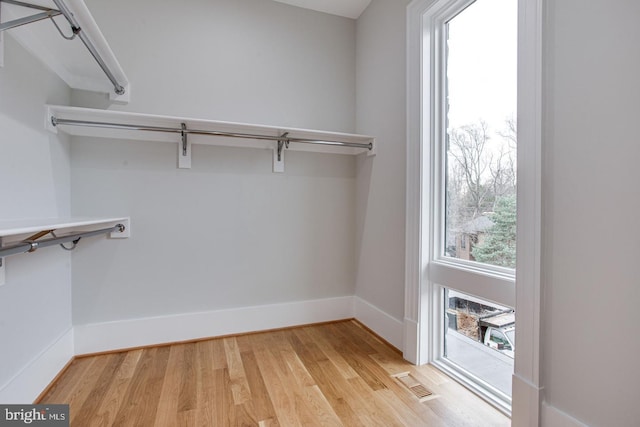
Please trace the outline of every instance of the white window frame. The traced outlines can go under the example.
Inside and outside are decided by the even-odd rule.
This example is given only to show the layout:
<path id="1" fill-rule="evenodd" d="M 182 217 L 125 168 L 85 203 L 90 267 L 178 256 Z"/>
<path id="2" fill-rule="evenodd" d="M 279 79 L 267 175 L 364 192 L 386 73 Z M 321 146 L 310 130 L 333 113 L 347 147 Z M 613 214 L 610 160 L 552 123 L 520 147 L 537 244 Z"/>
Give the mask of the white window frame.
<path id="1" fill-rule="evenodd" d="M 433 23 L 426 17 L 437 9 L 450 7 L 458 0 L 414 0 L 407 8 L 407 187 L 404 357 L 413 363 L 420 364 L 434 362 L 439 356 L 437 343 L 441 342 L 440 318 L 443 314 L 442 299 L 442 288 L 436 285 L 442 261 L 430 262 L 435 258 L 431 237 L 435 231 L 431 217 L 434 211 L 436 183 L 432 179 L 435 153 L 431 144 L 422 141 L 430 141 L 442 119 L 436 115 L 431 95 L 441 86 L 433 78 L 438 56 L 433 54 L 437 35 L 432 31 Z M 543 0 L 519 0 L 518 9 L 518 184 L 517 207 L 517 288 L 513 299 L 515 307 L 518 338 L 513 379 L 512 421 L 514 425 L 539 425 L 539 410 L 542 396 L 540 380 L 540 306 L 541 165 L 542 15 Z M 474 274 L 473 268 L 468 269 L 459 269 L 459 283 L 465 282 L 465 275 Z M 496 271 L 496 277 L 505 279 L 505 287 L 513 287 L 510 279 Z M 495 301 L 505 301 L 496 295 Z"/>

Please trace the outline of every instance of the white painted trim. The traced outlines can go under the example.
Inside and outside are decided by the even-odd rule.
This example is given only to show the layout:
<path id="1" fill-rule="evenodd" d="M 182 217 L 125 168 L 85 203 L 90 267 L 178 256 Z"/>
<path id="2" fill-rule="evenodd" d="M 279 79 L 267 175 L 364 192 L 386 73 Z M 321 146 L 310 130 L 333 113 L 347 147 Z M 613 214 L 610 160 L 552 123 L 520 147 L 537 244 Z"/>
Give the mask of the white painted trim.
<path id="1" fill-rule="evenodd" d="M 540 260 L 541 256 L 542 210 L 541 194 L 542 170 L 542 66 L 543 0 L 519 0 L 518 73 L 518 162 L 517 230 L 516 315 L 518 346 L 515 357 L 512 419 L 520 426 L 539 426 L 540 410 L 543 395 L 540 369 L 541 361 L 541 297 L 542 293 Z M 539 390 L 535 394 L 530 390 Z"/>
<path id="2" fill-rule="evenodd" d="M 542 421 L 540 425 L 554 427 L 586 427 L 588 426 L 564 412 L 551 405 L 546 402 L 542 402 L 541 419 Z"/>
<path id="3" fill-rule="evenodd" d="M 428 230 L 423 230 L 423 224 L 431 224 L 422 217 L 428 214 L 428 208 L 423 200 L 423 185 L 428 185 L 423 178 L 431 172 L 423 170 L 424 165 L 429 165 L 430 161 L 425 162 L 424 158 L 430 155 L 429 151 L 423 154 L 423 136 L 422 117 L 430 116 L 429 111 L 422 111 L 430 108 L 430 103 L 423 99 L 422 77 L 432 70 L 423 70 L 423 61 L 424 43 L 429 43 L 430 39 L 427 34 L 423 34 L 422 22 L 424 13 L 435 1 L 414 0 L 407 8 L 407 106 L 406 201 L 405 258 L 405 320 L 406 328 L 403 352 L 406 359 L 417 364 L 428 363 L 428 351 L 422 350 L 429 345 L 420 340 L 422 303 L 423 259 L 423 248 L 430 248 L 424 243 Z M 423 212 L 423 207 L 427 208 L 427 212 Z"/>
<path id="4" fill-rule="evenodd" d="M 539 421 L 540 405 L 542 393 L 542 389 L 515 374 L 514 373 L 512 383 L 512 396 L 518 396 L 517 400 L 512 398 L 512 407 L 511 411 L 512 425 L 517 426 L 540 426 Z"/>
<path id="5" fill-rule="evenodd" d="M 418 365 L 419 360 L 417 358 L 420 351 L 416 347 L 420 342 L 419 338 L 420 330 L 420 323 L 411 319 L 405 317 L 404 322 L 404 328 L 403 355 L 404 359 L 414 364 Z"/>
<path id="6" fill-rule="evenodd" d="M 51 345 L 32 360 L 10 380 L 6 384 L 0 388 L 0 401 L 4 404 L 23 404 L 33 402 L 74 356 L 73 343 L 74 345 L 74 336 L 73 329 L 71 328 Z"/>
<path id="7" fill-rule="evenodd" d="M 354 317 L 360 322 L 369 328 L 392 345 L 398 349 L 403 349 L 404 326 L 403 322 L 391 316 L 379 308 L 363 299 L 356 296 L 354 299 Z"/>
<path id="8" fill-rule="evenodd" d="M 519 422 L 513 425 L 538 426 L 542 390 L 540 380 L 540 300 L 541 294 L 540 267 L 541 204 L 542 64 L 542 42 L 543 0 L 519 0 L 518 81 L 518 251 L 515 304 L 518 328 L 518 349 L 516 356 L 513 401 L 513 419 Z M 426 48 L 434 43 L 423 29 L 425 13 L 439 0 L 414 0 L 407 8 L 407 139 L 406 243 L 405 292 L 405 357 L 416 363 L 425 363 L 432 360 L 434 354 L 432 344 L 424 342 L 425 331 L 433 333 L 428 317 L 420 314 L 425 304 L 430 308 L 428 297 L 434 293 L 426 290 L 432 286 L 424 279 L 425 259 L 429 259 L 429 254 L 422 252 L 432 250 L 425 236 L 434 232 L 425 224 L 431 224 L 429 217 L 432 201 L 423 199 L 424 191 L 432 188 L 426 178 L 431 175 L 426 165 L 430 165 L 430 151 L 423 147 L 423 141 L 431 136 L 423 134 L 423 118 L 431 118 L 432 101 L 424 96 L 425 90 L 422 80 L 432 81 L 433 68 L 425 69 L 423 59 Z M 429 129 L 437 124 L 429 122 Z"/>
<path id="9" fill-rule="evenodd" d="M 354 318 L 354 296 L 341 297 L 221 310 L 99 323 L 75 326 L 75 351 L 77 355 L 182 341 L 280 328 L 306 324 Z"/>

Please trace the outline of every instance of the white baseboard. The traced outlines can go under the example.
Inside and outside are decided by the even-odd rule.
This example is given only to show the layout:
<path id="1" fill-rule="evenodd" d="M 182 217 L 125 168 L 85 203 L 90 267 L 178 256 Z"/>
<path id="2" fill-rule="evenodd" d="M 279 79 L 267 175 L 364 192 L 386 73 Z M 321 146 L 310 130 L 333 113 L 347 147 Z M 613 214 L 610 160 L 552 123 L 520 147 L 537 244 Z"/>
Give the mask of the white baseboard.
<path id="1" fill-rule="evenodd" d="M 74 356 L 151 345 L 288 327 L 300 325 L 355 318 L 393 345 L 401 349 L 403 344 L 404 323 L 358 297 L 342 297 L 213 311 L 81 325 L 76 325 L 28 364 L 0 389 L 0 402 L 7 404 L 16 403 L 30 403 L 39 395 Z"/>
<path id="2" fill-rule="evenodd" d="M 356 319 L 369 328 L 392 345 L 401 350 L 403 349 L 404 327 L 403 322 L 391 316 L 377 307 L 362 299 L 357 297 L 353 297 L 354 303 L 354 315 Z"/>
<path id="3" fill-rule="evenodd" d="M 240 308 L 118 321 L 74 326 L 75 354 L 79 355 L 151 345 L 192 340 L 197 339 L 288 327 L 306 324 L 354 318 L 353 296 L 342 297 Z"/>
<path id="4" fill-rule="evenodd" d="M 0 402 L 4 404 L 23 404 L 32 403 L 74 356 L 74 336 L 73 329 L 69 329 L 56 341 L 50 346 L 38 355 L 0 389 Z"/>
<path id="5" fill-rule="evenodd" d="M 541 406 L 541 412 L 542 426 L 555 427 L 586 427 L 588 426 L 555 407 L 544 401 Z"/>

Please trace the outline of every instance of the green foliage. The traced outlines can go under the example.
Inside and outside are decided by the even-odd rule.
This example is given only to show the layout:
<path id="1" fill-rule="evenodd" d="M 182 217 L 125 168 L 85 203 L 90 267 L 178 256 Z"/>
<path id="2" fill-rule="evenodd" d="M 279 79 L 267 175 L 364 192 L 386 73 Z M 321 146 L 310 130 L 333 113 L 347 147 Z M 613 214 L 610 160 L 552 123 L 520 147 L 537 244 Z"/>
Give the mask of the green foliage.
<path id="1" fill-rule="evenodd" d="M 497 199 L 495 210 L 491 217 L 494 224 L 487 232 L 484 241 L 477 245 L 472 250 L 472 254 L 476 261 L 494 265 L 515 268 L 516 260 L 516 198 L 514 194 Z"/>

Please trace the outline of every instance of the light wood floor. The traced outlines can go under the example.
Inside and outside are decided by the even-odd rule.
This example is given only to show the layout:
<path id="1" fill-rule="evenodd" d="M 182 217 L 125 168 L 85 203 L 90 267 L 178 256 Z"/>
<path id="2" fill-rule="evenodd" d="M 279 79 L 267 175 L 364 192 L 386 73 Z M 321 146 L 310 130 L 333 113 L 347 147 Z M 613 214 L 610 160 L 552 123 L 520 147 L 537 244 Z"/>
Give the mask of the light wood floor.
<path id="1" fill-rule="evenodd" d="M 40 399 L 40 403 L 69 403 L 72 426 L 367 426 L 508 426 L 510 420 L 431 366 L 416 367 L 404 361 L 398 352 L 353 320 L 276 331 L 77 358 Z M 407 372 L 435 394 L 423 402 L 393 375 Z"/>

